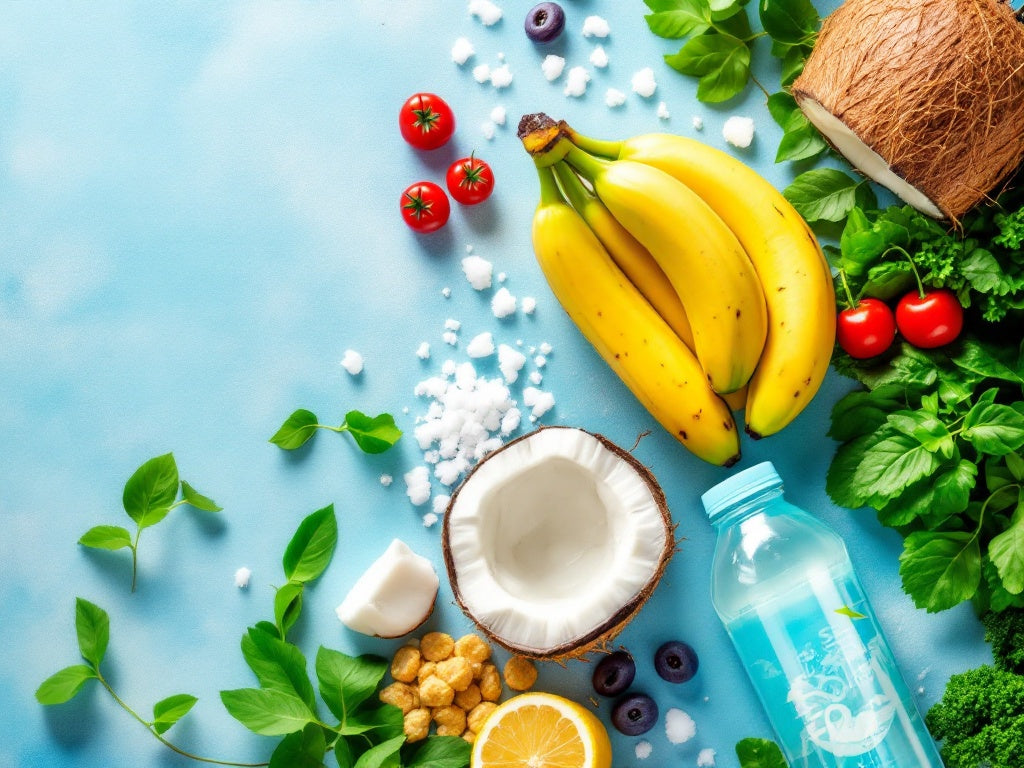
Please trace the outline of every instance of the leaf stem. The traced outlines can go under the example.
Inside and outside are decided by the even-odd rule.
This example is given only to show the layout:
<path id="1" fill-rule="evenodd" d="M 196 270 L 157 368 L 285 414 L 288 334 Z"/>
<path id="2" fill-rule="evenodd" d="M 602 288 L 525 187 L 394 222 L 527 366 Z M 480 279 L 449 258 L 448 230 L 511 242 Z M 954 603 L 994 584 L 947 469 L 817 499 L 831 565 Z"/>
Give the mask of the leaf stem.
<path id="1" fill-rule="evenodd" d="M 262 768 L 270 763 L 248 763 L 220 760 L 194 754 L 177 746 L 155 731 L 151 723 L 147 722 L 137 713 L 117 694 L 98 668 L 94 667 L 97 678 L 101 685 L 106 689 L 117 704 L 135 720 L 142 725 L 162 744 L 177 754 L 192 760 L 209 764 L 227 766 L 234 766 L 244 768 Z"/>
<path id="2" fill-rule="evenodd" d="M 137 528 L 134 540 L 130 545 L 132 556 L 132 569 L 131 586 L 130 590 L 133 594 L 136 590 L 137 578 L 137 553 L 138 545 L 141 534 L 142 527 L 140 524 Z"/>
<path id="3" fill-rule="evenodd" d="M 770 98 L 771 95 L 764 85 L 763 85 L 753 73 L 750 73 L 749 77 L 752 82 L 761 90 L 766 98 Z"/>

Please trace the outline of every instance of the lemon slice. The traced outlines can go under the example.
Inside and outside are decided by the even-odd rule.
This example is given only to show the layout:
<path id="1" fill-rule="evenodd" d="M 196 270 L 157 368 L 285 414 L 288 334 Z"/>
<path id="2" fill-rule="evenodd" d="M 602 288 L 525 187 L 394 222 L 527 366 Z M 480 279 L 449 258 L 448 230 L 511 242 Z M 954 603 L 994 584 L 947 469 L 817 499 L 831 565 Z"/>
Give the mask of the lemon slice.
<path id="1" fill-rule="evenodd" d="M 472 768 L 611 768 L 611 746 L 606 729 L 594 714 L 577 703 L 553 694 L 532 692 L 512 697 L 500 705 L 487 719 L 482 729 L 475 739 L 471 763 Z"/>

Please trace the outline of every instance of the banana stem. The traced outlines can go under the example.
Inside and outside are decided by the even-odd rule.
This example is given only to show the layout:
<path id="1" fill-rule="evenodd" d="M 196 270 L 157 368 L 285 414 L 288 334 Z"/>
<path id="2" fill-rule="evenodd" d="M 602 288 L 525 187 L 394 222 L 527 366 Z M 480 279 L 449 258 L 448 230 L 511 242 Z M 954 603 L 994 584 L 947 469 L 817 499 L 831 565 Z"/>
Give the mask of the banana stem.
<path id="1" fill-rule="evenodd" d="M 622 149 L 624 142 L 618 141 L 601 140 L 586 136 L 579 133 L 562 120 L 561 126 L 565 135 L 578 147 L 591 154 L 610 159 L 618 159 Z"/>
<path id="2" fill-rule="evenodd" d="M 578 211 L 582 211 L 585 206 L 590 202 L 590 196 L 577 175 L 567 163 L 561 161 L 551 166 L 562 190 L 572 206 Z"/>
<path id="3" fill-rule="evenodd" d="M 594 156 L 588 153 L 576 145 L 572 145 L 569 149 L 565 158 L 571 166 L 577 170 L 582 176 L 592 182 L 603 172 L 603 166 L 609 162 Z"/>
<path id="4" fill-rule="evenodd" d="M 550 166 L 537 165 L 537 171 L 541 189 L 540 200 L 540 205 L 547 205 L 565 202 L 561 191 L 557 183 L 554 172 Z"/>

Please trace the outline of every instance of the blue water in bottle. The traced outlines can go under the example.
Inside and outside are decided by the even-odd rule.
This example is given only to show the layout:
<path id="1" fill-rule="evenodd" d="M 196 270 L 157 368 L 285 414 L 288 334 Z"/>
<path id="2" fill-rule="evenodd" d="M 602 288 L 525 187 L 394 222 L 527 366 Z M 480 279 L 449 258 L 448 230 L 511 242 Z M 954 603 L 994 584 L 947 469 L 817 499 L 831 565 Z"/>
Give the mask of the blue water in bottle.
<path id="1" fill-rule="evenodd" d="M 712 574 L 712 600 L 764 706 L 791 768 L 943 768 L 941 760 L 854 572 L 841 537 L 815 517 L 787 502 L 782 495 L 782 482 L 770 461 L 739 473 L 708 490 L 701 499 L 717 534 Z"/>

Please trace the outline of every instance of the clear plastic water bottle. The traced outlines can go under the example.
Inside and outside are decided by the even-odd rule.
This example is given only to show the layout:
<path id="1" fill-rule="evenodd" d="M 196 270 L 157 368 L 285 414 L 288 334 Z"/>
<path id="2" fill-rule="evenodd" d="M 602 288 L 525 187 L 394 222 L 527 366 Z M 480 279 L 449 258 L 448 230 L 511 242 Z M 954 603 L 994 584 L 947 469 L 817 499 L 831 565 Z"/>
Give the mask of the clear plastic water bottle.
<path id="1" fill-rule="evenodd" d="M 791 768 L 942 768 L 942 762 L 851 565 L 844 542 L 832 529 L 806 512 L 788 503 L 782 496 L 782 482 L 770 461 L 740 472 L 710 489 L 701 498 L 717 535 L 712 574 L 712 600 L 764 706 Z"/>

